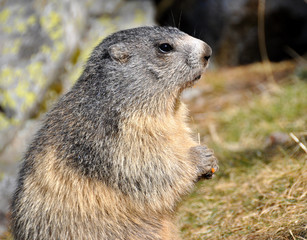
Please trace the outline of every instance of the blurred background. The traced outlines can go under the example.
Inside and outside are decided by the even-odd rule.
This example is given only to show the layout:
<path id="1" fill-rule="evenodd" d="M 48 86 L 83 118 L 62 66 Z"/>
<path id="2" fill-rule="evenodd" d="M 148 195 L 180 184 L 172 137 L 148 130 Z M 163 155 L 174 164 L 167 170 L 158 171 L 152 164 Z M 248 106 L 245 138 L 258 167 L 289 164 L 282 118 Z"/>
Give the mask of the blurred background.
<path id="1" fill-rule="evenodd" d="M 9 203 L 14 186 L 20 160 L 35 131 L 39 128 L 41 119 L 56 100 L 71 87 L 81 73 L 85 62 L 92 50 L 104 37 L 118 30 L 146 25 L 174 26 L 191 35 L 206 41 L 213 49 L 213 55 L 208 76 L 200 81 L 199 89 L 193 88 L 184 94 L 185 101 L 191 105 L 192 124 L 201 135 L 201 140 L 216 148 L 221 159 L 229 157 L 225 152 L 230 153 L 236 152 L 241 153 L 251 146 L 259 148 L 251 155 L 263 159 L 264 149 L 278 143 L 290 143 L 295 149 L 295 153 L 305 160 L 304 150 L 298 147 L 298 143 L 289 137 L 289 133 L 295 131 L 299 142 L 305 147 L 306 129 L 306 89 L 307 15 L 307 0 L 142 0 L 85 0 L 81 1 L 65 0 L 0 0 L 0 237 L 7 229 L 9 214 Z M 279 96 L 276 104 L 281 104 L 280 99 L 291 98 L 283 102 L 273 127 L 269 127 L 266 131 L 259 133 L 242 129 L 230 136 L 221 136 L 219 130 L 236 120 L 242 128 L 241 122 L 230 117 L 226 122 L 225 117 L 217 115 L 224 110 L 228 116 L 234 116 L 234 108 L 248 102 L 261 101 L 258 97 L 266 94 L 274 97 Z M 294 107 L 286 104 L 292 100 L 300 103 L 294 118 L 300 121 L 285 120 L 282 115 Z M 291 95 L 282 95 L 288 91 L 288 87 L 298 86 Z M 251 120 L 250 125 L 261 128 L 258 123 Z M 180 223 L 183 232 L 187 223 Z M 237 127 L 229 125 L 230 132 Z M 245 116 L 248 122 L 251 111 Z M 266 108 L 266 102 L 258 108 Z M 226 149 L 219 149 L 222 144 Z M 257 118 L 266 119 L 262 115 Z M 229 176 L 225 170 L 225 178 Z M 232 142 L 226 144 L 227 139 Z M 305 167 L 303 171 L 306 177 Z"/>

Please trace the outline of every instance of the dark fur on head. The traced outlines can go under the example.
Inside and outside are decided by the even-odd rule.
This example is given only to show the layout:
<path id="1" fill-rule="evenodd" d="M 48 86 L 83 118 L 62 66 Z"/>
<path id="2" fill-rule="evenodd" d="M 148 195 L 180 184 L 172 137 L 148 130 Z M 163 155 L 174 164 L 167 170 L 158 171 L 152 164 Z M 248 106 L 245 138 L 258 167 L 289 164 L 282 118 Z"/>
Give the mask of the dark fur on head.
<path id="1" fill-rule="evenodd" d="M 118 32 L 108 37 L 94 49 L 79 83 L 87 86 L 89 93 L 92 99 L 93 93 L 97 93 L 97 97 L 102 97 L 108 99 L 108 103 L 122 110 L 126 115 L 129 111 L 135 113 L 135 111 L 146 112 L 146 114 L 154 114 L 168 110 L 164 102 L 171 101 L 175 101 L 174 97 L 178 97 L 179 91 L 186 83 L 193 80 L 202 73 L 204 66 L 200 64 L 200 61 L 195 61 L 195 56 L 192 50 L 193 46 L 188 44 L 184 44 L 183 38 L 187 35 L 177 29 L 169 27 L 142 27 Z M 159 51 L 159 45 L 163 43 L 170 43 L 173 47 L 173 51 L 168 54 L 164 54 Z"/>

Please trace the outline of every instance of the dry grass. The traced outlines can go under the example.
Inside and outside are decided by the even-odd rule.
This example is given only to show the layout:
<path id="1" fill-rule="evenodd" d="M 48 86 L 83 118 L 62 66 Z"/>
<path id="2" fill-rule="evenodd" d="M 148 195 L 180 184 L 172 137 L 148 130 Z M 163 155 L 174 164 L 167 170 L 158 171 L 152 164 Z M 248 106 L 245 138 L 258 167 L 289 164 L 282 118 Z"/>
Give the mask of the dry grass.
<path id="1" fill-rule="evenodd" d="M 193 120 L 195 130 L 201 133 L 203 140 L 215 150 L 220 162 L 221 170 L 214 179 L 200 183 L 197 189 L 179 208 L 178 221 L 182 231 L 183 239 L 225 239 L 229 240 L 240 239 L 287 239 L 292 240 L 307 239 L 307 155 L 299 145 L 289 137 L 289 133 L 294 131 L 304 146 L 306 146 L 307 104 L 306 97 L 307 85 L 301 75 L 297 74 L 295 64 L 287 62 L 272 65 L 274 76 L 278 86 L 271 86 L 260 64 L 221 70 L 217 72 L 211 72 L 205 81 L 200 82 L 200 89 L 205 97 L 192 99 L 191 104 Z"/>
<path id="2" fill-rule="evenodd" d="M 204 182 L 192 196 L 184 202 L 180 209 L 180 222 L 184 235 L 184 239 L 278 239 L 277 236 L 281 239 L 293 239 L 291 238 L 282 238 L 283 235 L 289 235 L 290 230 L 295 237 L 300 236 L 307 239 L 307 204 L 306 200 L 307 196 L 307 169 L 306 158 L 297 159 L 287 158 L 277 158 L 272 160 L 272 164 L 265 164 L 260 162 L 251 168 L 245 171 L 235 171 L 226 177 Z"/>

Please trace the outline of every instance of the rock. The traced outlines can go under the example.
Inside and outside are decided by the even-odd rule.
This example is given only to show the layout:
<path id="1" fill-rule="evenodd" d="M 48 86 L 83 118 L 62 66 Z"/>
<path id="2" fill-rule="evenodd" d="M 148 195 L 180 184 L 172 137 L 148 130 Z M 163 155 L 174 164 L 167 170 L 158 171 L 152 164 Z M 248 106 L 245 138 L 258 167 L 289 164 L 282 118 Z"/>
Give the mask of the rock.
<path id="1" fill-rule="evenodd" d="M 111 15 L 116 14 L 118 10 L 124 2 L 123 0 L 100 1 L 94 0 L 87 0 L 86 3 L 88 7 L 88 11 L 90 16 L 95 17 L 99 17 L 103 15 Z"/>
<path id="2" fill-rule="evenodd" d="M 246 64 L 262 60 L 259 49 L 258 36 L 258 5 L 259 1 L 251 0 L 232 0 L 234 1 L 222 0 L 218 1 L 212 0 L 196 0 L 192 1 L 186 0 L 173 1 L 167 0 L 156 0 L 157 7 L 157 21 L 163 25 L 172 25 L 179 26 L 183 31 L 201 38 L 213 47 L 214 58 L 215 62 L 221 65 L 235 65 Z M 279 61 L 290 58 L 295 56 L 290 52 L 293 51 L 300 55 L 307 53 L 307 6 L 306 1 L 300 0 L 266 0 L 265 11 L 265 33 L 267 53 L 271 61 Z"/>
<path id="3" fill-rule="evenodd" d="M 15 189 L 16 183 L 16 178 L 12 176 L 5 175 L 2 180 L 1 178 L 0 181 L 0 229 L 0 236 L 5 232 L 9 223 L 8 224 L 8 219 L 7 214 L 8 214 L 13 193 Z"/>
<path id="4" fill-rule="evenodd" d="M 23 127 L 18 130 L 11 141 L 2 152 L 0 156 L 0 167 L 1 169 L 0 174 L 4 172 L 15 173 L 17 173 L 13 171 L 16 165 L 13 163 L 15 163 L 19 162 L 22 158 L 29 144 L 29 143 L 34 136 L 35 132 L 36 133 L 40 126 L 40 121 L 36 120 L 28 120 L 24 123 Z M 10 168 L 10 165 L 12 165 L 13 169 Z"/>
<path id="5" fill-rule="evenodd" d="M 270 147 L 280 145 L 285 145 L 290 143 L 291 142 L 291 138 L 290 137 L 287 133 L 279 132 L 274 132 L 269 135 L 265 141 L 265 147 Z"/>
<path id="6" fill-rule="evenodd" d="M 63 64 L 70 56 L 76 45 L 81 33 L 78 29 L 82 29 L 82 13 L 77 16 L 74 15 L 78 9 L 82 12 L 81 8 L 73 1 L 69 0 L 59 1 L 53 0 L 38 4 L 38 2 L 33 0 L 25 1 L 11 0 L 5 2 L 1 9 L 0 18 L 0 86 L 0 151 L 9 143 L 23 122 L 36 113 L 37 109 L 50 85 L 57 79 L 59 73 L 63 68 Z"/>

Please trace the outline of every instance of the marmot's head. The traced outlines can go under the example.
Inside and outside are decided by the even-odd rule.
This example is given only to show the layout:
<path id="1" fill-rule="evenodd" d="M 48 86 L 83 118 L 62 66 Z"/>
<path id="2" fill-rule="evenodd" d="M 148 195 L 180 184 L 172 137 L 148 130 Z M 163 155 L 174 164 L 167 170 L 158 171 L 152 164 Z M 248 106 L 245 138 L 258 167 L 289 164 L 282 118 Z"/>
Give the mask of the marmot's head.
<path id="1" fill-rule="evenodd" d="M 86 72 L 92 76 L 91 78 L 104 83 L 104 90 L 109 97 L 120 99 L 124 105 L 136 105 L 135 100 L 143 103 L 141 105 L 147 108 L 151 105 L 158 106 L 154 101 L 165 101 L 165 97 L 178 96 L 185 87 L 192 86 L 195 81 L 198 80 L 205 69 L 212 52 L 210 47 L 204 42 L 188 35 L 175 28 L 169 27 L 141 27 L 117 32 L 104 39 L 94 50 L 86 66 Z"/>

